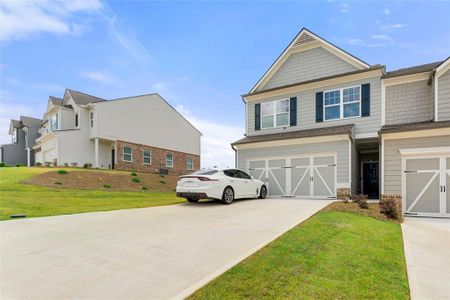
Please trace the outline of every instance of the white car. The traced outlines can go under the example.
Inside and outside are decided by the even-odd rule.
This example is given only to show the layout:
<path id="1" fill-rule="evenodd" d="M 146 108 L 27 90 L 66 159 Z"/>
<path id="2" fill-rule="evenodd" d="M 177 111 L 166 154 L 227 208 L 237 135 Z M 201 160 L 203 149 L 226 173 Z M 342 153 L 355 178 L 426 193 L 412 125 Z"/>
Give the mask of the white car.
<path id="1" fill-rule="evenodd" d="M 179 176 L 176 191 L 178 197 L 186 198 L 190 202 L 197 202 L 201 199 L 219 199 L 225 204 L 231 204 L 234 199 L 245 198 L 259 198 L 264 199 L 267 195 L 267 188 L 263 181 L 255 179 L 239 169 L 229 169 L 219 170 L 214 169 L 210 170 L 201 170 L 188 175 Z"/>

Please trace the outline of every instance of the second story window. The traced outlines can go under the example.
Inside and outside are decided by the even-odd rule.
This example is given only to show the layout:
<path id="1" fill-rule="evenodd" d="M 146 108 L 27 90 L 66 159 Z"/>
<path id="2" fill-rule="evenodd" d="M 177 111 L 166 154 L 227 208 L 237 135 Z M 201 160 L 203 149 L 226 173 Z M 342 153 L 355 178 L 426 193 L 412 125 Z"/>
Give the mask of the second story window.
<path id="1" fill-rule="evenodd" d="M 79 115 L 77 112 L 75 115 L 75 127 L 78 128 L 79 126 Z"/>
<path id="2" fill-rule="evenodd" d="M 359 117 L 361 116 L 361 86 L 356 86 L 354 87 L 344 88 L 336 90 L 328 91 L 324 92 L 324 119 L 325 121 L 341 119 Z"/>
<path id="3" fill-rule="evenodd" d="M 12 143 L 18 143 L 18 129 L 16 128 L 15 127 L 12 133 Z"/>
<path id="4" fill-rule="evenodd" d="M 53 131 L 58 129 L 58 114 L 56 114 L 52 116 L 49 121 L 50 121 L 50 130 Z"/>
<path id="5" fill-rule="evenodd" d="M 151 163 L 151 152 L 148 150 L 144 150 L 143 153 L 143 163 L 146 164 L 150 165 Z"/>
<path id="6" fill-rule="evenodd" d="M 290 104 L 289 99 L 282 99 L 284 100 L 273 101 L 269 102 L 261 103 L 261 128 L 265 129 L 266 128 L 280 127 L 289 126 L 289 118 Z"/>
<path id="7" fill-rule="evenodd" d="M 171 168 L 173 167 L 173 155 L 171 154 L 167 154 L 166 157 L 166 167 Z"/>
<path id="8" fill-rule="evenodd" d="M 90 127 L 92 128 L 94 125 L 94 112 L 90 112 Z"/>
<path id="9" fill-rule="evenodd" d="M 130 147 L 124 147 L 123 150 L 123 160 L 126 162 L 132 162 L 132 148 Z"/>
<path id="10" fill-rule="evenodd" d="M 192 157 L 188 157 L 187 160 L 187 170 L 193 170 L 194 168 L 194 161 Z"/>

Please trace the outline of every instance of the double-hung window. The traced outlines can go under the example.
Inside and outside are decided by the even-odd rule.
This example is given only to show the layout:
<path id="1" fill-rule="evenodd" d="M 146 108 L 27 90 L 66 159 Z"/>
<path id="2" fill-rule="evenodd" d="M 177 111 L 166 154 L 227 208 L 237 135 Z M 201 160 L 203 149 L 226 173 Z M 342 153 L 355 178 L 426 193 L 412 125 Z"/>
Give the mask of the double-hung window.
<path id="1" fill-rule="evenodd" d="M 50 119 L 50 130 L 53 131 L 57 129 L 58 129 L 58 114 L 53 115 Z"/>
<path id="2" fill-rule="evenodd" d="M 284 100 L 273 101 L 269 102 L 261 103 L 261 128 L 265 129 L 266 128 L 280 127 L 289 126 L 289 120 L 290 104 L 289 99 L 282 99 Z"/>
<path id="3" fill-rule="evenodd" d="M 123 150 L 123 160 L 126 162 L 132 162 L 132 148 L 130 147 L 124 147 Z"/>
<path id="4" fill-rule="evenodd" d="M 193 159 L 192 157 L 188 157 L 187 160 L 187 170 L 193 170 L 194 168 L 194 164 Z"/>
<path id="5" fill-rule="evenodd" d="M 18 143 L 18 129 L 16 128 L 14 128 L 12 134 L 12 143 Z"/>
<path id="6" fill-rule="evenodd" d="M 150 165 L 151 163 L 151 151 L 147 150 L 144 150 L 143 153 L 143 163 L 146 164 Z"/>
<path id="7" fill-rule="evenodd" d="M 167 154 L 166 157 L 166 167 L 171 168 L 173 167 L 173 155 L 171 154 Z"/>
<path id="8" fill-rule="evenodd" d="M 90 114 L 90 127 L 93 127 L 94 125 L 94 112 L 91 111 Z"/>
<path id="9" fill-rule="evenodd" d="M 361 88 L 359 85 L 354 87 L 345 88 L 334 90 L 324 92 L 324 117 L 325 121 L 357 117 L 361 117 Z"/>

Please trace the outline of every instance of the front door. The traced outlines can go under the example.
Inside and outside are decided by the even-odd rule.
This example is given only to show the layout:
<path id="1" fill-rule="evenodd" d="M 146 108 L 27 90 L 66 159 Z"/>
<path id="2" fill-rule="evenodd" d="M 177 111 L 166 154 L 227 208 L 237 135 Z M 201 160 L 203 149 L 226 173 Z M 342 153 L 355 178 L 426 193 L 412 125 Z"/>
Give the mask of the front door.
<path id="1" fill-rule="evenodd" d="M 115 169 L 115 149 L 111 149 L 111 168 L 114 169 Z"/>
<path id="2" fill-rule="evenodd" d="M 369 199 L 379 199 L 379 162 L 363 162 L 362 169 L 362 193 L 368 196 Z"/>

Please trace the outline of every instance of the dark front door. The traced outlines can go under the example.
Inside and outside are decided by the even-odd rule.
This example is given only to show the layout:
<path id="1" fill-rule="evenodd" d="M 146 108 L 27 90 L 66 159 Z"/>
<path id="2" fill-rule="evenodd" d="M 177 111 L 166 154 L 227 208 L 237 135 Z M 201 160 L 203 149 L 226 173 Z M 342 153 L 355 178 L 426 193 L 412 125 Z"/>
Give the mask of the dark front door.
<path id="1" fill-rule="evenodd" d="M 379 199 L 379 162 L 364 162 L 362 168 L 363 168 L 362 173 L 362 193 L 368 195 L 368 199 Z"/>
<path id="2" fill-rule="evenodd" d="M 115 169 L 115 149 L 112 149 L 111 152 L 111 168 L 114 169 Z"/>

